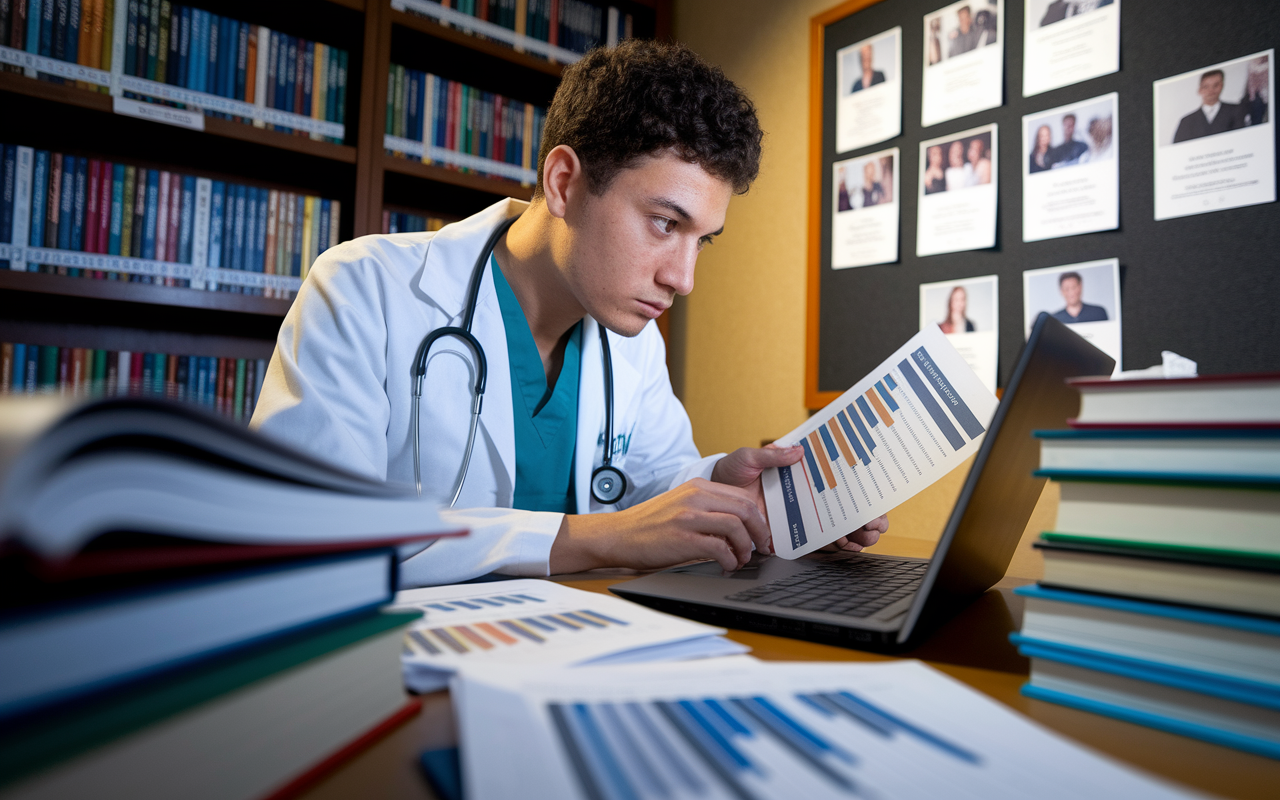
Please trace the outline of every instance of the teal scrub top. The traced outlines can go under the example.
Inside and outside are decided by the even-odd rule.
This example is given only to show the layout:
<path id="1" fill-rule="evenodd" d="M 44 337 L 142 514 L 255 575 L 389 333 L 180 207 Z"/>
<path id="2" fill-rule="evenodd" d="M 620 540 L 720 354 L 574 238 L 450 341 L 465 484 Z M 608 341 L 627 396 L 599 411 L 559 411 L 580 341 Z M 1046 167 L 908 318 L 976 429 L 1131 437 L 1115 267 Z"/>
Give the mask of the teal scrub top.
<path id="1" fill-rule="evenodd" d="M 572 474 L 576 436 L 582 323 L 575 325 L 566 346 L 562 367 L 554 387 L 548 387 L 544 368 L 525 314 L 497 262 L 491 257 L 493 279 L 506 334 L 511 377 L 516 463 L 513 507 L 522 510 L 577 513 Z"/>

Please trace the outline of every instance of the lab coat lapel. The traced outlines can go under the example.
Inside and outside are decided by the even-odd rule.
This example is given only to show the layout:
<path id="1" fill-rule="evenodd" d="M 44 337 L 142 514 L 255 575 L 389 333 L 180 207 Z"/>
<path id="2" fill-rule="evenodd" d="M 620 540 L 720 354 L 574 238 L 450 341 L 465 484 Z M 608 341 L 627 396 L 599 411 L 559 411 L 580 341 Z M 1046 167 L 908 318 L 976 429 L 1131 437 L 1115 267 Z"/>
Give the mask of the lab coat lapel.
<path id="1" fill-rule="evenodd" d="M 507 475 L 506 486 L 515 487 L 515 456 L 513 399 L 507 339 L 504 325 L 493 282 L 491 269 L 486 269 L 479 294 L 473 332 L 486 352 L 488 377 L 480 424 L 498 454 Z M 510 503 L 513 499 L 500 497 L 498 501 Z"/>
<path id="2" fill-rule="evenodd" d="M 603 354 L 600 345 L 600 325 L 588 316 L 583 322 L 582 353 L 579 386 L 577 436 L 575 451 L 575 496 L 579 513 L 586 513 L 593 508 L 590 492 L 590 475 L 603 461 L 603 440 L 605 413 Z M 614 436 L 629 433 L 639 393 L 640 372 L 618 349 L 619 336 L 610 335 L 614 382 Z M 615 456 L 615 465 L 621 465 L 622 454 Z"/>

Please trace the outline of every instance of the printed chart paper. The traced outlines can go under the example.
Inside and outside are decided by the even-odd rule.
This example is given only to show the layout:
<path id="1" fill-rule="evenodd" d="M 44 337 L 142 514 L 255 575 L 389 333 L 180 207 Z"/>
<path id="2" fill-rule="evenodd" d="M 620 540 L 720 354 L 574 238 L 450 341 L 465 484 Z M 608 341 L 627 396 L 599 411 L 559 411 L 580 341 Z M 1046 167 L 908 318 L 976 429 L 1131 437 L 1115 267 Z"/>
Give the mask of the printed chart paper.
<path id="1" fill-rule="evenodd" d="M 924 127 L 1000 106 L 1003 102 L 1003 0 L 961 0 L 924 17 L 924 64 L 921 112 Z"/>
<path id="2" fill-rule="evenodd" d="M 988 390 L 995 393 L 997 385 L 998 345 L 998 275 L 986 276 L 931 283 L 920 284 L 920 329 L 935 325 L 940 329 Z"/>
<path id="3" fill-rule="evenodd" d="M 902 133 L 901 27 L 891 30 L 841 49 L 837 51 L 836 152 L 843 153 L 893 138 Z"/>
<path id="4" fill-rule="evenodd" d="M 995 247 L 996 241 L 997 186 L 996 175 L 998 146 L 997 125 L 993 124 L 937 139 L 922 142 L 920 146 L 920 177 L 918 192 L 917 256 L 923 256 Z"/>
<path id="5" fill-rule="evenodd" d="M 1155 220 L 1161 220 L 1276 201 L 1274 107 L 1274 49 L 1156 81 L 1153 86 L 1155 126 Z"/>
<path id="6" fill-rule="evenodd" d="M 426 616 L 407 633 L 401 661 L 407 687 L 422 692 L 443 688 L 454 671 L 480 663 L 574 665 L 586 663 L 630 663 L 741 654 L 750 649 L 719 637 L 726 631 L 662 613 L 613 597 L 540 580 L 514 580 L 407 590 L 397 593 L 395 607 L 420 609 Z"/>
<path id="7" fill-rule="evenodd" d="M 1121 313 L 1119 271 L 1117 258 L 1024 271 L 1024 317 L 1025 335 L 1029 336 L 1038 313 L 1045 312 L 1062 322 L 1115 360 L 1115 373 L 1122 370 L 1121 347 Z"/>
<path id="8" fill-rule="evenodd" d="M 772 798 L 902 800 L 930 798 L 998 800 L 1114 798 L 1161 800 L 1192 797 L 1085 749 L 1040 726 L 986 696 L 915 660 L 857 664 L 776 663 L 736 659 L 713 663 L 614 668 L 478 670 L 461 676 L 453 685 L 464 784 L 471 800 L 527 797 L 535 786 L 539 797 L 605 800 Z"/>
<path id="9" fill-rule="evenodd" d="M 937 326 L 929 326 L 908 341 L 874 371 L 801 426 L 776 441 L 782 446 L 802 445 L 805 457 L 795 465 L 765 471 L 762 480 L 775 553 L 792 560 L 826 545 L 882 515 L 945 475 L 977 450 L 998 402 Z"/>
<path id="10" fill-rule="evenodd" d="M 896 262 L 898 258 L 899 226 L 899 150 L 895 148 L 833 164 L 833 180 L 831 266 L 835 269 Z"/>
<path id="11" fill-rule="evenodd" d="M 1120 0 L 1026 0 L 1024 55 L 1023 97 L 1027 97 L 1118 71 L 1120 64 Z"/>
<path id="12" fill-rule="evenodd" d="M 1085 233 L 1119 228 L 1118 153 L 1119 146 L 1118 94 L 1110 94 L 1023 117 L 1023 241 L 1028 242 Z"/>

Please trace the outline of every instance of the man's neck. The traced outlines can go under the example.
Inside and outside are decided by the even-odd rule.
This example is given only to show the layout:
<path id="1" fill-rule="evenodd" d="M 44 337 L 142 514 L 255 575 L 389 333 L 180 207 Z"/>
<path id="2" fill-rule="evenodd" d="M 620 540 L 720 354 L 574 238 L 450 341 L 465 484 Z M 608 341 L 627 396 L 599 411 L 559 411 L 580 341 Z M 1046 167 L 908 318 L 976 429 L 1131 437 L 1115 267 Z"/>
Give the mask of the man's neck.
<path id="1" fill-rule="evenodd" d="M 1083 309 L 1083 302 L 1082 301 L 1072 304 L 1068 303 L 1066 307 L 1069 314 L 1074 317 L 1079 316 Z"/>
<path id="2" fill-rule="evenodd" d="M 586 316 L 586 311 L 578 302 L 557 267 L 557 255 L 568 246 L 563 239 L 562 222 L 549 214 L 544 203 L 534 201 L 495 246 L 494 255 L 524 313 L 549 379 L 558 373 L 564 345 L 573 326 Z"/>

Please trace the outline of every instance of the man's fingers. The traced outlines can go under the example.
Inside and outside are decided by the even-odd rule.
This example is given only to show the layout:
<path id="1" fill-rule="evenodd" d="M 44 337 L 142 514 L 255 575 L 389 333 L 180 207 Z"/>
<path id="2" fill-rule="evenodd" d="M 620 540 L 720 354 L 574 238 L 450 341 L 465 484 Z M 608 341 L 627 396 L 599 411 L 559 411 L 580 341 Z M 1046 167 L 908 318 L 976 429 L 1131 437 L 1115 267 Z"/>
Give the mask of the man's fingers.
<path id="1" fill-rule="evenodd" d="M 743 448 L 740 452 L 744 454 L 744 460 L 751 466 L 762 470 L 767 468 L 794 465 L 803 457 L 803 450 L 800 446 L 781 447 L 773 445 L 762 448 Z"/>
<path id="2" fill-rule="evenodd" d="M 693 481 L 699 490 L 696 502 L 698 507 L 705 511 L 734 515 L 744 526 L 750 540 L 760 552 L 772 552 L 772 539 L 767 520 L 750 491 L 729 485 L 702 481 Z"/>

